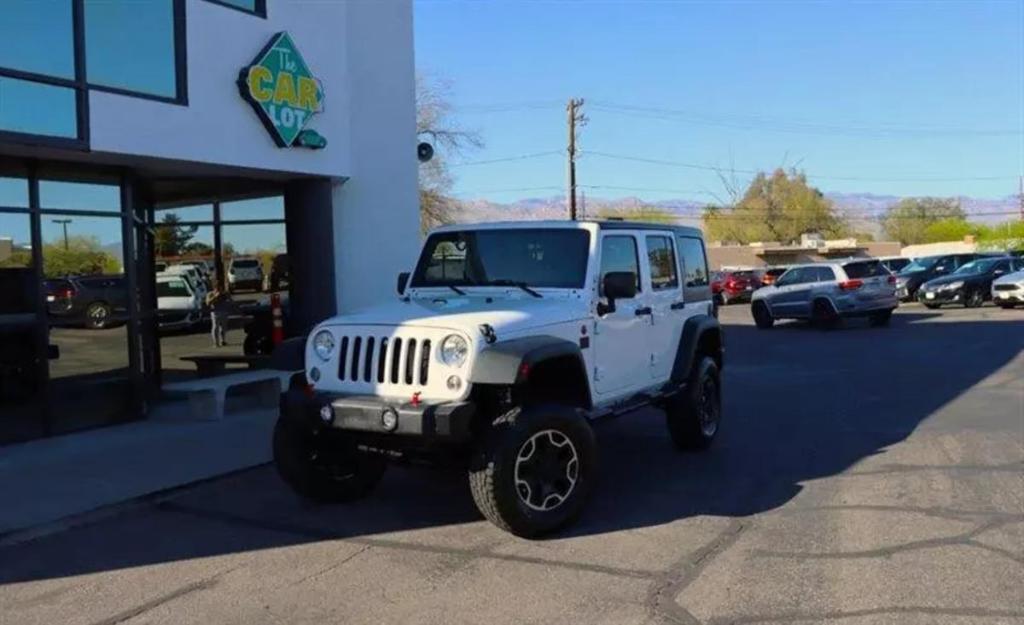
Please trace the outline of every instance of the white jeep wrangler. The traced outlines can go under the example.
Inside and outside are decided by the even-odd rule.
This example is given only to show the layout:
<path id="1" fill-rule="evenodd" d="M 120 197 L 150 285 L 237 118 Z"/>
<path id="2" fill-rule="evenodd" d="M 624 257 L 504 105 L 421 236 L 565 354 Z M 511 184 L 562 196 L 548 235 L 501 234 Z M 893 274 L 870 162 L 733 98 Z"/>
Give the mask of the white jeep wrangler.
<path id="1" fill-rule="evenodd" d="M 598 474 L 592 421 L 652 405 L 664 408 L 671 441 L 680 449 L 707 449 L 719 431 L 723 341 L 712 300 L 705 251 L 698 229 L 608 221 L 604 222 L 531 222 L 442 227 L 428 236 L 414 272 L 400 275 L 396 302 L 318 323 L 306 341 L 304 374 L 297 376 L 282 400 L 282 413 L 274 434 L 274 457 L 281 476 L 300 494 L 319 501 L 351 501 L 369 493 L 391 460 L 455 461 L 467 468 L 473 497 L 481 513 L 500 528 L 521 536 L 535 536 L 565 526 L 578 516 Z"/>

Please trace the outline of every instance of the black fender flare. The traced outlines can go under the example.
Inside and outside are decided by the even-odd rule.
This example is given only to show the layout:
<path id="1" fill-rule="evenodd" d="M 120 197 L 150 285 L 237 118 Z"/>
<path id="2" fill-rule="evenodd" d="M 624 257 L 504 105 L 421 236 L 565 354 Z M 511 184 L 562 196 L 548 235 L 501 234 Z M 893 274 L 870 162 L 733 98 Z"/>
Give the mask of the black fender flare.
<path id="1" fill-rule="evenodd" d="M 670 376 L 670 381 L 674 384 L 685 383 L 696 360 L 697 350 L 702 338 L 710 333 L 716 336 L 717 354 L 712 354 L 721 372 L 724 365 L 724 342 L 723 333 L 718 319 L 708 315 L 695 315 L 685 321 Z"/>
<path id="2" fill-rule="evenodd" d="M 531 368 L 550 359 L 566 357 L 573 359 L 579 365 L 583 380 L 586 385 L 586 397 L 590 398 L 589 380 L 580 346 L 573 341 L 549 335 L 540 335 L 507 340 L 487 346 L 476 357 L 469 380 L 473 384 L 512 385 L 525 382 Z"/>

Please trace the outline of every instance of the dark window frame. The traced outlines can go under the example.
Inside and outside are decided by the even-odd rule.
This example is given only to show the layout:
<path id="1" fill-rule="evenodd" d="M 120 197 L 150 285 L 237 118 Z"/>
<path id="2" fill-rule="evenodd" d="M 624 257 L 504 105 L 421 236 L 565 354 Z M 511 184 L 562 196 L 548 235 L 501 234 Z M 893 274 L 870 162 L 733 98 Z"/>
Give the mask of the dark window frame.
<path id="1" fill-rule="evenodd" d="M 89 91 L 93 90 L 188 107 L 187 34 L 186 0 L 172 0 L 173 12 L 175 79 L 176 94 L 173 98 L 114 87 L 92 84 L 88 80 L 86 68 L 85 17 L 85 0 L 69 0 L 72 5 L 72 29 L 75 76 L 70 79 L 0 66 L 0 77 L 74 89 L 76 102 L 76 138 L 0 130 L 0 143 L 7 143 L 88 151 L 90 146 L 89 105 Z M 262 6 L 265 15 L 265 0 L 256 0 Z M 242 12 L 249 12 L 235 6 Z"/>
<path id="2" fill-rule="evenodd" d="M 253 10 L 246 9 L 231 3 L 224 0 L 205 0 L 206 2 L 230 9 L 249 15 L 251 15 L 263 19 L 267 19 L 267 13 L 266 0 L 254 0 L 255 9 Z"/>

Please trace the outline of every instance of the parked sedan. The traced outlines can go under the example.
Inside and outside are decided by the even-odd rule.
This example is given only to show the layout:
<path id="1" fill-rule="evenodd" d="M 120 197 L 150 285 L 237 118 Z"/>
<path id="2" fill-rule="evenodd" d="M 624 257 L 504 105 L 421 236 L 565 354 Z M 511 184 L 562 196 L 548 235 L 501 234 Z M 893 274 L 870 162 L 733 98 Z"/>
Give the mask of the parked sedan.
<path id="1" fill-rule="evenodd" d="M 714 285 L 712 290 L 716 295 L 720 304 L 725 305 L 736 302 L 750 301 L 752 293 L 761 286 L 759 272 L 752 270 L 723 271 L 718 281 L 718 287 L 717 294 Z"/>
<path id="2" fill-rule="evenodd" d="M 994 280 L 991 289 L 991 297 L 998 306 L 1005 309 L 1010 309 L 1018 305 L 1024 305 L 1024 254 L 1017 258 L 1018 271 L 1004 275 Z"/>
<path id="3" fill-rule="evenodd" d="M 981 307 L 985 301 L 990 299 L 994 280 L 1024 267 L 1024 261 L 1010 257 L 994 257 L 975 260 L 962 266 L 950 275 L 928 281 L 921 286 L 918 292 L 918 300 L 929 308 L 935 309 L 944 304 L 956 303 L 968 307 Z"/>
<path id="4" fill-rule="evenodd" d="M 886 325 L 898 304 L 895 292 L 895 278 L 881 262 L 875 259 L 858 260 L 797 266 L 791 268 L 778 279 L 774 285 L 762 288 L 753 294 L 751 309 L 757 327 L 763 329 L 771 328 L 775 320 L 783 318 L 807 319 L 821 326 L 827 326 L 840 319 L 850 317 L 867 317 L 873 325 Z"/>
<path id="5" fill-rule="evenodd" d="M 897 294 L 900 299 L 906 301 L 914 301 L 917 297 L 917 292 L 921 285 L 930 280 L 950 274 L 961 266 L 982 256 L 975 253 L 939 255 L 918 258 L 903 268 L 897 275 Z"/>

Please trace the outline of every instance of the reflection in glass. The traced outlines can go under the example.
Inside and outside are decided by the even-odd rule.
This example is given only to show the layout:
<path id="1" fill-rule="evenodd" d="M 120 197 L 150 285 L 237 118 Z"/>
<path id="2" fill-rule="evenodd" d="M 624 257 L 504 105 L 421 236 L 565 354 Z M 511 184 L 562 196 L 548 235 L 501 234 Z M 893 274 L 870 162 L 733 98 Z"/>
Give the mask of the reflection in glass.
<path id="1" fill-rule="evenodd" d="M 0 66 L 23 71 L 69 79 L 74 79 L 72 4 L 69 0 L 3 0 L 3 18 L 0 22 Z"/>
<path id="2" fill-rule="evenodd" d="M 4 77 L 0 77 L 0 130 L 14 132 L 68 138 L 77 138 L 77 107 L 75 90 L 68 88 Z"/>
<path id="3" fill-rule="evenodd" d="M 284 201 L 283 196 L 275 196 L 271 197 L 221 203 L 221 221 L 258 220 L 285 219 L 284 210 Z"/>
<path id="4" fill-rule="evenodd" d="M 85 0 L 85 29 L 87 76 L 90 84 L 124 89 L 147 94 L 172 98 L 176 96 L 176 78 L 173 0 L 149 0 L 145 2 L 112 2 L 108 0 Z"/>
<path id="5" fill-rule="evenodd" d="M 39 181 L 40 208 L 47 209 L 89 210 L 120 212 L 120 188 L 116 185 L 72 182 L 49 180 Z"/>
<path id="6" fill-rule="evenodd" d="M 28 183 L 26 179 L 22 178 L 0 177 L 0 207 L 4 207 L 27 208 L 29 204 L 28 195 Z"/>
<path id="7" fill-rule="evenodd" d="M 184 222 L 213 222 L 213 208 L 212 204 L 204 204 L 202 205 L 157 209 L 156 214 L 157 223 L 163 223 L 167 221 L 169 216 L 173 215 L 173 219 Z"/>
<path id="8" fill-rule="evenodd" d="M 217 0 L 223 3 L 231 5 L 250 12 L 256 12 L 256 8 L 257 0 Z"/>

